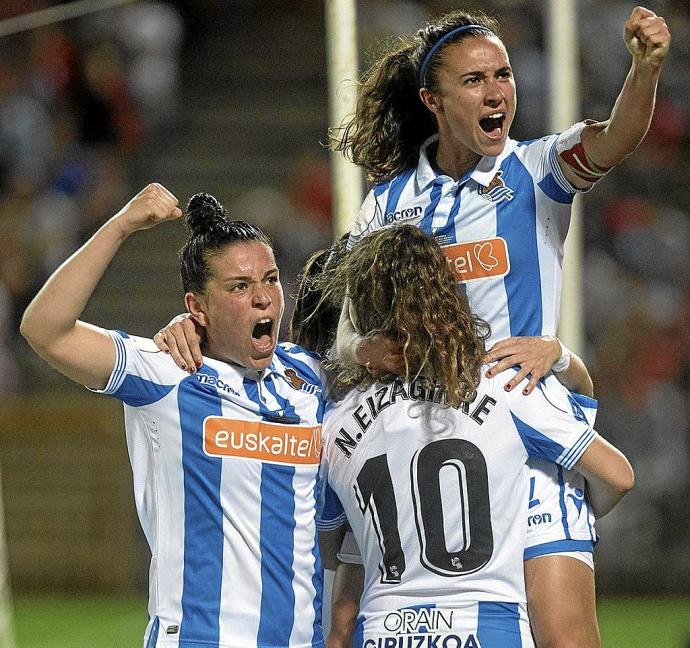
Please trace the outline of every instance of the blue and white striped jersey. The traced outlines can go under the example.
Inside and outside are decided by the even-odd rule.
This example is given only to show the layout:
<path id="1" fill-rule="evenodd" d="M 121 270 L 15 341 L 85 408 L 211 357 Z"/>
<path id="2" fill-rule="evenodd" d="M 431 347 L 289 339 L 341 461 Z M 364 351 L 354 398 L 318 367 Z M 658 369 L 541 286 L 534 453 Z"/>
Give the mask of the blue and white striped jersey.
<path id="1" fill-rule="evenodd" d="M 564 176 L 557 162 L 558 134 L 537 140 L 520 142 L 509 139 L 502 154 L 497 157 L 484 157 L 473 170 L 457 181 L 434 169 L 427 154 L 428 148 L 436 143 L 437 135 L 430 138 L 421 149 L 418 166 L 372 188 L 364 201 L 348 243 L 350 247 L 364 236 L 383 227 L 396 224 L 413 224 L 434 237 L 443 248 L 450 264 L 466 293 L 473 312 L 491 324 L 492 333 L 489 343 L 512 336 L 555 335 L 560 305 L 563 245 L 568 229 L 573 197 L 576 191 Z"/>
<path id="2" fill-rule="evenodd" d="M 563 246 L 569 225 L 573 196 L 579 191 L 568 182 L 557 162 L 558 151 L 578 137 L 586 123 L 580 122 L 563 133 L 523 142 L 508 139 L 502 155 L 482 158 L 475 168 L 456 181 L 433 167 L 428 153 L 438 136 L 430 137 L 421 148 L 418 166 L 372 188 L 366 197 L 348 243 L 350 247 L 366 235 L 386 226 L 413 224 L 434 237 L 442 247 L 461 289 L 465 291 L 472 311 L 491 325 L 491 336 L 486 346 L 511 336 L 555 335 L 558 327 L 562 278 Z M 584 495 L 584 479 L 578 473 L 557 467 L 552 463 L 530 458 L 536 483 L 536 495 L 529 501 L 542 503 L 553 524 L 529 525 L 525 557 L 565 552 L 591 552 L 595 543 L 594 518 Z"/>
<path id="3" fill-rule="evenodd" d="M 339 500 L 362 553 L 365 571 L 358 644 L 370 648 L 416 645 L 476 645 L 485 648 L 532 647 L 525 605 L 523 557 L 529 482 L 526 460 L 531 455 L 571 469 L 596 436 L 578 404 L 552 375 L 527 397 L 519 390 L 504 392 L 504 376 L 482 378 L 475 401 L 455 409 L 439 405 L 443 395 L 417 378 L 406 384 L 399 379 L 388 385 L 376 384 L 364 391 L 354 390 L 327 410 L 324 425 L 323 475 Z M 332 506 L 328 520 L 325 507 L 319 518 L 320 528 L 331 528 L 343 519 Z M 417 613 L 426 608 L 443 611 L 443 619 L 435 615 L 433 630 Z"/>
<path id="4" fill-rule="evenodd" d="M 178 369 L 167 355 L 158 351 L 151 341 L 110 332 L 116 348 L 116 365 L 104 392 L 124 402 L 127 441 L 133 471 L 136 508 L 151 551 L 149 606 L 150 621 L 145 636 L 146 648 L 237 648 L 261 646 L 306 648 L 324 645 L 321 624 L 322 573 L 316 538 L 315 518 L 324 398 L 323 378 L 318 358 L 293 345 L 279 344 L 271 366 L 259 376 L 256 371 L 207 358 L 195 376 Z"/>

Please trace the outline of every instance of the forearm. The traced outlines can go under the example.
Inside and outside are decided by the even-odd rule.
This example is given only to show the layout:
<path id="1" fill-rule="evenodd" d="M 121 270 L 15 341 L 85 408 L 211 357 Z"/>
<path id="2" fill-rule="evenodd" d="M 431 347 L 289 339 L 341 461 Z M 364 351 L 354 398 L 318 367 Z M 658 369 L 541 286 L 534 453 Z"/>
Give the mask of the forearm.
<path id="1" fill-rule="evenodd" d="M 591 398 L 593 395 L 593 382 L 585 364 L 580 357 L 571 352 L 571 358 L 569 366 L 565 371 L 559 373 L 553 372 L 557 378 L 568 390 L 580 393 Z"/>
<path id="2" fill-rule="evenodd" d="M 583 145 L 589 157 L 599 166 L 609 168 L 619 163 L 628 155 L 634 151 L 644 138 L 649 128 L 654 111 L 657 85 L 660 73 L 660 67 L 634 61 L 629 71 L 623 86 L 607 121 L 586 130 L 583 134 Z"/>
<path id="3" fill-rule="evenodd" d="M 96 286 L 127 235 L 114 218 L 100 228 L 96 234 L 56 270 L 30 303 L 24 314 L 21 325 L 21 333 L 37 351 L 45 347 L 74 330 L 77 322 Z"/>
<path id="4" fill-rule="evenodd" d="M 352 644 L 352 636 L 354 631 L 359 610 L 359 603 L 363 588 L 363 569 L 361 565 L 348 564 L 342 563 L 338 567 L 335 573 L 332 596 L 331 619 L 331 625 L 327 641 L 328 648 L 349 648 Z"/>
<path id="5" fill-rule="evenodd" d="M 361 340 L 361 336 L 356 331 L 349 312 L 349 298 L 345 297 L 341 312 L 337 330 L 336 343 L 336 349 L 338 356 L 343 363 L 352 364 L 356 364 L 356 353 L 357 347 Z"/>

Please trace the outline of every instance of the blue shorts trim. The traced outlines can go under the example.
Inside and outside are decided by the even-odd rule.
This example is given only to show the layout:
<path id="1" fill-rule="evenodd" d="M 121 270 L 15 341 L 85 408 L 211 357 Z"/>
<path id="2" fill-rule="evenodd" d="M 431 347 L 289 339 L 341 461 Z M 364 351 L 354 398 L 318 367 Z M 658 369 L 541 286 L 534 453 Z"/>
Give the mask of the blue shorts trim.
<path id="1" fill-rule="evenodd" d="M 568 552 L 588 552 L 593 553 L 594 547 L 594 543 L 590 540 L 559 540 L 533 546 L 525 549 L 523 559 L 528 560 L 535 557 Z"/>

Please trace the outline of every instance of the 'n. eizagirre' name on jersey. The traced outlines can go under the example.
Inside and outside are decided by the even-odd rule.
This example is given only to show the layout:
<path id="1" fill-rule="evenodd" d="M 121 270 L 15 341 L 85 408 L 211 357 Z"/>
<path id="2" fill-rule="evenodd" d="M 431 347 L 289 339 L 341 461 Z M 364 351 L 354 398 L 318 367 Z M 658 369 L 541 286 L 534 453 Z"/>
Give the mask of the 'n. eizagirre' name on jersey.
<path id="1" fill-rule="evenodd" d="M 542 381 L 534 392 L 525 397 L 519 388 L 507 393 L 503 386 L 513 370 L 492 379 L 482 378 L 475 400 L 457 408 L 445 407 L 443 391 L 425 386 L 424 380 L 374 385 L 364 391 L 354 390 L 328 409 L 324 422 L 323 474 L 343 507 L 325 506 L 318 526 L 332 529 L 347 518 L 361 551 L 366 574 L 361 610 L 364 621 L 364 638 L 386 635 L 384 620 L 397 609 L 427 607 L 458 610 L 457 619 L 465 619 L 454 631 L 474 634 L 482 647 L 492 648 L 494 644 L 481 638 L 494 621 L 503 628 L 513 623 L 516 634 L 529 637 L 523 577 L 523 556 L 529 483 L 526 463 L 528 456 L 537 456 L 571 469 L 596 436 L 575 400 L 552 376 Z M 506 618 L 496 611 L 508 609 Z M 480 611 L 468 614 L 468 606 Z"/>
<path id="2" fill-rule="evenodd" d="M 128 447 L 133 471 L 136 506 L 152 555 L 150 574 L 149 623 L 145 638 L 145 648 L 169 648 L 281 646 L 299 648 L 322 647 L 321 612 L 322 579 L 315 524 L 324 394 L 320 363 L 314 356 L 293 345 L 280 344 L 269 368 L 261 373 L 208 358 L 194 376 L 177 368 L 168 355 L 158 352 L 152 342 L 111 331 L 116 350 L 116 366 L 104 392 L 123 401 Z"/>

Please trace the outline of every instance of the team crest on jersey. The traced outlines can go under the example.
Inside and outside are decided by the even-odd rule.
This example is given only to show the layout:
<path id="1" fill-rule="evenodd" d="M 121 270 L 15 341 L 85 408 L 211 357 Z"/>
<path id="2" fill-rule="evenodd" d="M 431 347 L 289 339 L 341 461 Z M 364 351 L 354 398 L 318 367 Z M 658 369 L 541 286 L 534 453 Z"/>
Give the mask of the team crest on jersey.
<path id="1" fill-rule="evenodd" d="M 320 387 L 311 383 L 309 383 L 303 378 L 292 368 L 287 368 L 284 373 L 284 376 L 292 388 L 299 391 L 303 391 L 310 394 L 315 394 L 322 391 Z"/>
<path id="2" fill-rule="evenodd" d="M 503 178 L 503 171 L 499 170 L 490 182 L 488 186 L 485 187 L 480 185 L 478 191 L 479 194 L 488 201 L 496 203 L 505 200 L 511 201 L 515 194 L 514 190 L 507 186 Z"/>

